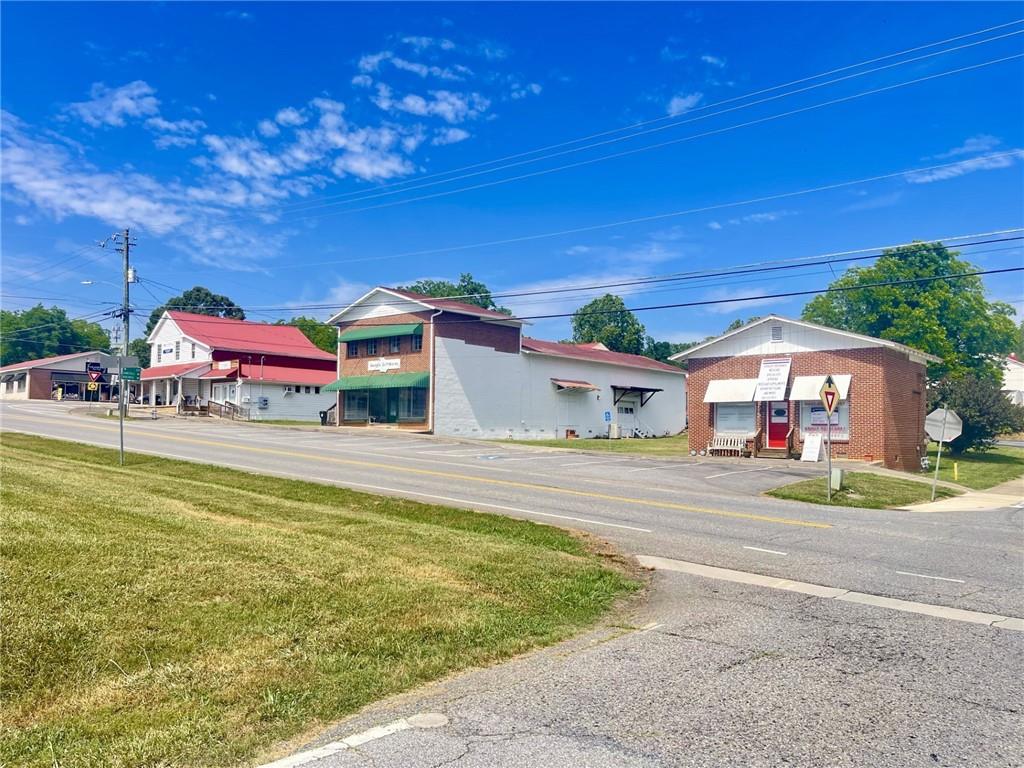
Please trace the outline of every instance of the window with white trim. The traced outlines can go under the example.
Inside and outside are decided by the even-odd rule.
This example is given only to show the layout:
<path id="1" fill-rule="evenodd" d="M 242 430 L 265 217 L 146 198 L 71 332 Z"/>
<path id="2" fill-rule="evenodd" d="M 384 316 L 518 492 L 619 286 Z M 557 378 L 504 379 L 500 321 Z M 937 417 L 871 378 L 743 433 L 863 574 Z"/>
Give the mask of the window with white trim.
<path id="1" fill-rule="evenodd" d="M 400 353 L 401 349 L 401 337 L 391 337 L 389 340 L 389 353 L 396 354 Z"/>
<path id="2" fill-rule="evenodd" d="M 156 344 L 156 362 L 159 364 L 162 360 L 162 349 L 160 344 Z"/>
<path id="3" fill-rule="evenodd" d="M 359 357 L 359 346 L 358 342 L 347 342 L 347 346 L 346 355 L 349 358 Z"/>
<path id="4" fill-rule="evenodd" d="M 716 434 L 751 434 L 755 432 L 755 404 L 751 402 L 744 402 L 740 403 L 715 403 L 714 428 Z"/>
<path id="5" fill-rule="evenodd" d="M 423 342 L 422 335 L 412 335 L 412 341 L 411 348 L 413 352 L 418 352 L 422 350 Z"/>
<path id="6" fill-rule="evenodd" d="M 195 342 L 191 342 L 191 359 L 196 359 L 196 344 Z"/>
<path id="7" fill-rule="evenodd" d="M 378 343 L 376 339 L 366 341 L 366 353 L 369 357 L 377 354 L 378 347 Z"/>
<path id="8" fill-rule="evenodd" d="M 174 345 L 174 358 L 177 362 L 180 358 L 180 354 L 181 342 L 177 340 Z"/>
<path id="9" fill-rule="evenodd" d="M 781 325 L 773 325 L 770 330 L 771 334 L 771 342 L 781 342 L 783 339 L 783 329 Z"/>

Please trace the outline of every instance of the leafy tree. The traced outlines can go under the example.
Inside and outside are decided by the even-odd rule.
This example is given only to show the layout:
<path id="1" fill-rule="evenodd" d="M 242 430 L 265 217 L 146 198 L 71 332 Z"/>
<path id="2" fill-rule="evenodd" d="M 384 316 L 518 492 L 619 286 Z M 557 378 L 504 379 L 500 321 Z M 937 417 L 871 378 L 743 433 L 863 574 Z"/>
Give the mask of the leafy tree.
<path id="1" fill-rule="evenodd" d="M 929 412 L 934 408 L 945 406 L 956 412 L 963 421 L 963 431 L 960 437 L 949 443 L 951 453 L 960 454 L 967 450 L 984 451 L 991 447 L 1000 434 L 1024 431 L 1024 407 L 1013 405 L 1001 390 L 1001 379 L 968 374 L 963 376 L 946 378 L 929 388 Z"/>
<path id="2" fill-rule="evenodd" d="M 640 355 L 644 354 L 647 338 L 644 326 L 626 307 L 621 297 L 610 294 L 605 294 L 580 308 L 572 315 L 573 343 L 591 343 L 598 342 L 604 344 L 609 350 Z"/>
<path id="3" fill-rule="evenodd" d="M 337 329 L 333 326 L 327 325 L 315 318 L 302 316 L 298 316 L 286 321 L 277 321 L 276 325 L 290 325 L 299 328 L 310 341 L 318 347 L 333 354 L 337 352 Z"/>
<path id="4" fill-rule="evenodd" d="M 483 283 L 474 279 L 470 273 L 462 273 L 457 283 L 444 280 L 423 279 L 407 286 L 399 286 L 399 290 L 405 290 L 436 298 L 449 297 L 459 297 L 459 301 L 506 314 L 511 315 L 511 311 L 504 307 L 497 305 L 492 296 L 490 289 Z"/>
<path id="5" fill-rule="evenodd" d="M 136 338 L 130 342 L 129 349 L 129 355 L 137 357 L 141 367 L 146 368 L 150 367 L 150 361 L 151 349 L 145 338 Z"/>
<path id="6" fill-rule="evenodd" d="M 40 304 L 29 309 L 18 311 L 0 310 L 0 365 L 6 365 L 27 360 L 91 350 L 109 351 L 110 341 L 107 333 L 99 324 L 80 319 L 68 319 L 65 309 L 55 306 L 48 309 Z"/>
<path id="7" fill-rule="evenodd" d="M 229 298 L 225 296 L 212 293 L 209 289 L 202 286 L 196 286 L 186 291 L 182 295 L 173 297 L 167 301 L 165 305 L 155 308 L 150 315 L 145 332 L 147 337 L 152 331 L 165 311 L 169 309 L 205 315 L 237 319 L 245 319 L 244 311 Z"/>
<path id="8" fill-rule="evenodd" d="M 1002 302 L 988 302 L 980 276 L 964 278 L 832 292 L 818 296 L 805 306 L 802 317 L 806 320 L 898 342 L 941 357 L 944 362 L 930 366 L 929 373 L 933 380 L 952 374 L 976 373 L 980 377 L 1000 377 L 1003 359 L 1018 342 L 1012 306 Z M 831 284 L 831 288 L 852 289 L 867 284 L 909 280 L 976 271 L 976 267 L 940 243 L 922 243 L 885 251 L 873 266 L 851 269 Z"/>
<path id="9" fill-rule="evenodd" d="M 1024 320 L 1022 320 L 1018 328 L 1017 341 L 1015 352 L 1018 360 L 1024 361 Z"/>
<path id="10" fill-rule="evenodd" d="M 680 367 L 684 367 L 676 361 L 669 360 L 670 356 L 678 353 L 696 345 L 701 342 L 690 342 L 676 343 L 664 341 L 657 341 L 651 336 L 647 335 L 643 355 L 652 359 Z"/>
<path id="11" fill-rule="evenodd" d="M 738 318 L 734 319 L 724 330 L 723 333 L 729 333 L 757 320 L 761 319 L 760 316 L 753 316 L 745 320 Z"/>

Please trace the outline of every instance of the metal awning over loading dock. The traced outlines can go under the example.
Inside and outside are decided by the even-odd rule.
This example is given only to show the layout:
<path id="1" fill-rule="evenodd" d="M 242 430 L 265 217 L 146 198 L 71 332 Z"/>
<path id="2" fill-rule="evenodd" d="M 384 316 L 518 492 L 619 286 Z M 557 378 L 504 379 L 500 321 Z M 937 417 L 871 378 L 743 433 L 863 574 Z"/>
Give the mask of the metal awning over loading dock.
<path id="1" fill-rule="evenodd" d="M 656 393 L 664 391 L 662 388 L 642 387 L 638 386 L 611 385 L 613 392 L 613 405 L 617 405 L 623 398 L 629 395 L 636 394 L 640 394 L 640 407 L 643 407 Z"/>

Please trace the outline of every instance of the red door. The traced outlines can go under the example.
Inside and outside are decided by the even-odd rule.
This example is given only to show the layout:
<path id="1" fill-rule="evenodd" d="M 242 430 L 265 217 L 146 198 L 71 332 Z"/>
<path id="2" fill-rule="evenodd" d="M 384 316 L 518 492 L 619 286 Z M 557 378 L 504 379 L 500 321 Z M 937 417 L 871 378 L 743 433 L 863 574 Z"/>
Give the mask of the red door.
<path id="1" fill-rule="evenodd" d="M 785 448 L 789 425 L 789 403 L 785 401 L 768 402 L 768 435 L 767 448 Z"/>

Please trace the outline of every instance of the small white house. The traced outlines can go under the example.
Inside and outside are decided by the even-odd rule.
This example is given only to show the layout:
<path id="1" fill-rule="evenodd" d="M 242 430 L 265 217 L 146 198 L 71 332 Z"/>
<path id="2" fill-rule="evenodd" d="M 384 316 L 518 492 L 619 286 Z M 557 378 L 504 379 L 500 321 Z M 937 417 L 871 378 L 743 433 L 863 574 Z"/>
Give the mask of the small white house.
<path id="1" fill-rule="evenodd" d="M 1019 361 L 1013 354 L 1006 359 L 1004 366 L 1002 390 L 1014 405 L 1024 406 L 1024 362 Z"/>

